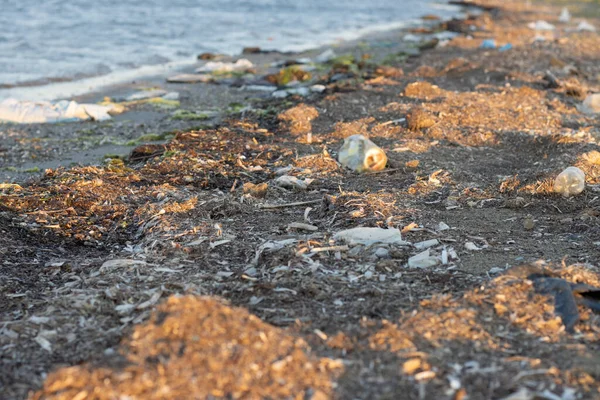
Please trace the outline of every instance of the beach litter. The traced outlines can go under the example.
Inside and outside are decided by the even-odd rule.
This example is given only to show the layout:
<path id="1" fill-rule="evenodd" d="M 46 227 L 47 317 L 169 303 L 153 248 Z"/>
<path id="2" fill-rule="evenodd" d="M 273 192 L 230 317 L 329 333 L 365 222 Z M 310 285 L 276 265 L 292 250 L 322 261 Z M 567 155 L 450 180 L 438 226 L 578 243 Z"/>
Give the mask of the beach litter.
<path id="1" fill-rule="evenodd" d="M 315 180 L 311 179 L 305 179 L 303 180 L 293 176 L 285 175 L 277 178 L 275 181 L 276 186 L 286 189 L 306 190 L 310 184 Z"/>
<path id="2" fill-rule="evenodd" d="M 143 100 L 156 97 L 162 97 L 168 94 L 168 92 L 164 90 L 160 89 L 151 89 L 149 90 L 143 90 L 135 93 L 125 98 L 125 101 L 134 101 Z"/>
<path id="3" fill-rule="evenodd" d="M 350 245 L 357 245 L 370 246 L 376 244 L 409 245 L 410 243 L 403 240 L 401 234 L 400 230 L 396 228 L 386 229 L 375 227 L 359 227 L 355 228 L 344 230 L 337 233 L 333 236 L 333 240 L 342 241 Z"/>
<path id="4" fill-rule="evenodd" d="M 205 74 L 180 74 L 167 78 L 167 82 L 172 83 L 209 83 L 214 82 L 214 78 L 212 76 Z"/>
<path id="5" fill-rule="evenodd" d="M 585 173 L 580 169 L 576 167 L 572 166 L 567 168 L 559 174 L 556 178 L 554 182 L 554 188 L 555 192 L 562 194 L 564 197 L 568 197 L 580 194 L 584 190 L 585 186 Z"/>
<path id="6" fill-rule="evenodd" d="M 587 21 L 583 21 L 579 23 L 576 29 L 577 31 L 582 32 L 586 31 L 587 32 L 596 32 L 596 27 L 588 22 Z"/>
<path id="7" fill-rule="evenodd" d="M 408 268 L 418 268 L 420 269 L 425 268 L 429 268 L 438 265 L 440 261 L 438 257 L 432 256 L 429 249 L 424 251 L 413 256 L 408 259 Z"/>
<path id="8" fill-rule="evenodd" d="M 113 111 L 113 107 L 94 104 L 80 104 L 74 101 L 64 100 L 52 103 L 50 102 L 39 102 L 13 99 L 9 98 L 0 102 L 0 121 L 17 123 L 21 124 L 36 123 L 53 123 L 83 120 L 88 120 L 103 121 L 112 119 L 108 112 Z"/>
<path id="9" fill-rule="evenodd" d="M 596 94 L 591 94 L 587 96 L 581 106 L 578 107 L 580 111 L 586 114 L 591 114 L 600 113 L 600 93 L 594 93 Z"/>
<path id="10" fill-rule="evenodd" d="M 239 71 L 245 71 L 254 67 L 254 64 L 250 61 L 246 59 L 240 59 L 235 62 L 217 62 L 211 61 L 196 70 L 196 72 L 202 72 L 221 73 Z"/>
<path id="11" fill-rule="evenodd" d="M 487 39 L 483 40 L 480 46 L 481 49 L 495 49 L 496 47 L 496 43 L 494 39 Z"/>
<path id="12" fill-rule="evenodd" d="M 537 20 L 539 21 L 529 23 L 527 26 L 531 29 L 539 31 L 551 31 L 556 29 L 555 26 L 543 20 Z"/>
<path id="13" fill-rule="evenodd" d="M 362 135 L 353 135 L 344 139 L 344 143 L 339 152 L 338 161 L 344 166 L 358 173 L 367 172 L 379 171 L 384 169 L 387 163 L 387 157 L 384 151 L 374 143 Z"/>
<path id="14" fill-rule="evenodd" d="M 568 23 L 569 22 L 571 18 L 571 14 L 570 13 L 566 7 L 564 7 L 561 12 L 559 16 L 559 22 L 566 23 Z"/>
<path id="15" fill-rule="evenodd" d="M 315 62 L 320 63 L 326 63 L 330 61 L 336 57 L 336 53 L 331 49 L 327 49 L 316 57 L 315 58 Z"/>
<path id="16" fill-rule="evenodd" d="M 509 269 L 506 273 L 507 275 L 532 281 L 534 289 L 538 293 L 552 296 L 554 300 L 554 311 L 560 317 L 567 332 L 574 333 L 574 328 L 580 319 L 578 304 L 582 305 L 594 311 L 600 311 L 600 288 L 581 283 L 576 283 L 570 282 L 560 277 L 556 273 L 534 264 L 526 264 Z"/>

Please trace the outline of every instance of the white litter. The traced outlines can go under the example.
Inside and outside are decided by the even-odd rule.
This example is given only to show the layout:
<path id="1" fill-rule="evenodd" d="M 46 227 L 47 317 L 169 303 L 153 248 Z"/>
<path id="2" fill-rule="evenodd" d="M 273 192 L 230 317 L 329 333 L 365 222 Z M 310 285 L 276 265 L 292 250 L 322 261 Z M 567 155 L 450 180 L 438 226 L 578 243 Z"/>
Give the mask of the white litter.
<path id="1" fill-rule="evenodd" d="M 112 107 L 93 104 L 80 104 L 74 101 L 63 100 L 55 103 L 26 101 L 9 98 L 0 102 L 0 121 L 26 124 L 29 123 L 53 123 L 92 119 L 98 121 L 103 121 L 111 119 L 109 113 L 112 109 Z"/>
<path id="2" fill-rule="evenodd" d="M 450 228 L 450 226 L 443 222 L 440 222 L 438 225 L 437 229 L 438 231 L 442 231 L 449 230 Z"/>
<path id="3" fill-rule="evenodd" d="M 126 101 L 135 101 L 148 99 L 158 97 L 162 97 L 168 94 L 168 92 L 160 89 L 154 89 L 150 90 L 144 90 L 133 94 L 125 98 Z"/>
<path id="4" fill-rule="evenodd" d="M 562 194 L 564 197 L 568 197 L 580 194 L 585 188 L 585 173 L 580 169 L 576 167 L 572 166 L 567 168 L 558 175 L 555 180 L 554 184 L 554 188 L 555 192 Z"/>
<path id="5" fill-rule="evenodd" d="M 561 13 L 559 17 L 559 21 L 563 23 L 567 23 L 570 21 L 571 15 L 567 8 L 565 7 L 564 7 L 561 12 Z"/>
<path id="6" fill-rule="evenodd" d="M 439 245 L 439 240 L 437 239 L 430 239 L 432 240 L 421 241 L 423 242 L 414 243 L 414 247 L 418 250 L 422 250 Z"/>
<path id="7" fill-rule="evenodd" d="M 600 93 L 594 93 L 596 94 L 591 94 L 587 96 L 582 105 L 578 107 L 580 111 L 586 114 L 591 114 L 600 113 Z"/>
<path id="8" fill-rule="evenodd" d="M 529 23 L 527 26 L 531 29 L 541 31 L 548 31 L 555 30 L 555 26 L 543 20 L 537 20 L 539 21 Z"/>
<path id="9" fill-rule="evenodd" d="M 479 251 L 483 249 L 474 244 L 476 243 L 470 242 L 466 242 L 464 248 L 470 251 Z"/>
<path id="10" fill-rule="evenodd" d="M 196 70 L 196 72 L 223 72 L 244 71 L 253 68 L 254 64 L 250 61 L 246 59 L 238 59 L 235 63 L 229 62 L 209 62 L 204 65 Z"/>
<path id="11" fill-rule="evenodd" d="M 409 243 L 402 240 L 402 238 L 400 230 L 396 228 L 390 229 L 386 229 L 374 227 L 359 227 L 338 232 L 332 237 L 336 240 L 342 241 L 352 245 L 361 245 L 370 246 L 374 244 L 384 244 L 409 245 Z"/>
<path id="12" fill-rule="evenodd" d="M 437 257 L 431 256 L 429 248 L 428 249 L 418 254 L 413 256 L 408 259 L 408 267 L 413 268 L 427 268 L 432 267 L 437 265 L 441 261 Z"/>
<path id="13" fill-rule="evenodd" d="M 285 175 L 280 177 L 275 180 L 275 184 L 280 187 L 288 189 L 293 189 L 306 190 L 310 184 L 315 180 L 311 179 L 306 179 L 302 180 L 293 176 Z"/>
<path id="14" fill-rule="evenodd" d="M 580 32 L 584 31 L 591 32 L 596 32 L 596 27 L 588 22 L 587 21 L 584 21 L 580 22 L 576 29 Z"/>
<path id="15" fill-rule="evenodd" d="M 331 60 L 336 57 L 336 56 L 335 52 L 331 49 L 327 49 L 316 57 L 315 60 L 318 63 L 325 63 Z"/>
<path id="16" fill-rule="evenodd" d="M 326 85 L 316 84 L 310 87 L 310 89 L 311 92 L 319 93 L 323 93 L 326 89 Z"/>

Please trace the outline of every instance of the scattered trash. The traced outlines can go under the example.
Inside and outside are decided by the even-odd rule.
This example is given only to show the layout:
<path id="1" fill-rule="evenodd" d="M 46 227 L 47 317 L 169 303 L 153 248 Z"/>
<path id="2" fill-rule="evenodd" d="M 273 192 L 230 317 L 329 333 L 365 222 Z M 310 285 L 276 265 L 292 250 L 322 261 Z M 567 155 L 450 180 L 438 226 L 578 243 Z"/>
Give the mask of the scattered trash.
<path id="1" fill-rule="evenodd" d="M 449 230 L 450 228 L 450 226 L 443 222 L 440 222 L 438 225 L 437 229 L 438 231 L 442 231 Z"/>
<path id="2" fill-rule="evenodd" d="M 175 76 L 167 78 L 167 82 L 172 83 L 209 83 L 214 81 L 214 78 L 212 76 L 205 74 L 180 74 Z"/>
<path id="3" fill-rule="evenodd" d="M 485 49 L 495 49 L 496 47 L 496 43 L 494 39 L 486 39 L 481 43 L 480 48 Z"/>
<path id="4" fill-rule="evenodd" d="M 295 222 L 288 224 L 288 229 L 292 229 L 303 230 L 314 232 L 318 230 L 318 227 L 310 224 Z"/>
<path id="5" fill-rule="evenodd" d="M 61 100 L 55 103 L 47 102 L 37 102 L 20 100 L 9 98 L 0 102 L 0 121 L 25 124 L 34 123 L 50 123 L 65 122 L 91 119 L 97 121 L 103 121 L 111 119 L 109 112 L 113 110 L 113 107 L 93 104 L 80 104 L 74 101 Z"/>
<path id="6" fill-rule="evenodd" d="M 441 261 L 436 257 L 430 255 L 430 250 L 428 249 L 416 255 L 409 258 L 408 261 L 408 267 L 413 268 L 427 268 L 435 266 Z"/>
<path id="7" fill-rule="evenodd" d="M 586 21 L 583 21 L 579 23 L 576 29 L 577 31 L 581 32 L 585 31 L 590 32 L 596 32 L 596 27 Z"/>
<path id="8" fill-rule="evenodd" d="M 152 89 L 150 90 L 144 90 L 133 94 L 125 98 L 125 101 L 134 101 L 143 100 L 156 97 L 162 97 L 168 94 L 168 92 L 164 90 L 160 89 Z"/>
<path id="9" fill-rule="evenodd" d="M 336 53 L 331 49 L 327 49 L 316 57 L 315 56 L 315 61 L 318 63 L 326 63 L 330 61 L 336 57 Z"/>
<path id="10" fill-rule="evenodd" d="M 529 23 L 527 26 L 531 29 L 541 31 L 548 31 L 555 30 L 555 26 L 543 20 L 537 20 L 539 21 Z"/>
<path id="11" fill-rule="evenodd" d="M 246 59 L 238 59 L 235 63 L 229 62 L 217 62 L 211 61 L 207 63 L 203 66 L 197 69 L 196 68 L 196 72 L 216 72 L 220 73 L 238 71 L 245 71 L 254 67 L 254 64 L 250 61 Z"/>
<path id="12" fill-rule="evenodd" d="M 600 93 L 595 93 L 587 96 L 582 105 L 578 107 L 580 111 L 586 114 L 591 114 L 600 113 Z"/>
<path id="13" fill-rule="evenodd" d="M 422 250 L 439 245 L 440 243 L 438 239 L 430 239 L 432 240 L 421 241 L 423 242 L 414 243 L 414 247 L 418 250 Z"/>
<path id="14" fill-rule="evenodd" d="M 355 171 L 360 173 L 370 171 L 379 171 L 384 169 L 387 163 L 387 157 L 384 151 L 371 141 L 362 135 L 353 135 L 346 138 L 342 147 L 339 152 L 338 159 L 342 165 Z"/>
<path id="15" fill-rule="evenodd" d="M 470 251 L 479 251 L 483 249 L 483 248 L 476 245 L 475 243 L 471 242 L 466 242 L 464 248 Z"/>
<path id="16" fill-rule="evenodd" d="M 390 229 L 386 229 L 374 227 L 359 227 L 338 232 L 332 237 L 336 240 L 343 241 L 351 245 L 361 245 L 370 246 L 374 244 L 385 244 L 406 245 L 410 244 L 402 239 L 400 230 L 396 228 Z"/>
<path id="17" fill-rule="evenodd" d="M 559 21 L 563 23 L 567 23 L 569 22 L 571 18 L 571 14 L 570 13 L 566 7 L 564 7 L 561 12 L 559 16 Z"/>
<path id="18" fill-rule="evenodd" d="M 551 271 L 537 265 L 531 264 L 527 264 L 511 268 L 507 271 L 507 275 L 509 275 L 533 281 L 536 292 L 543 294 L 552 295 L 554 298 L 555 313 L 561 318 L 567 332 L 573 333 L 575 325 L 579 322 L 580 315 L 576 304 L 580 304 L 593 310 L 600 311 L 600 288 L 590 286 L 590 285 L 569 282 L 559 277 Z"/>
<path id="19" fill-rule="evenodd" d="M 422 37 L 414 34 L 408 34 L 403 37 L 403 41 L 408 42 L 420 42 L 422 41 Z"/>
<path id="20" fill-rule="evenodd" d="M 319 84 L 315 84 L 317 85 L 312 85 L 310 88 L 311 92 L 320 93 L 322 93 L 327 89 L 326 86 Z"/>
<path id="21" fill-rule="evenodd" d="M 580 194 L 584 190 L 585 186 L 585 173 L 581 169 L 572 166 L 567 168 L 556 177 L 554 184 L 554 188 L 555 192 L 560 193 L 565 197 L 569 197 L 571 196 Z"/>
<path id="22" fill-rule="evenodd" d="M 283 188 L 290 189 L 306 190 L 313 181 L 313 179 L 308 179 L 302 180 L 293 176 L 285 175 L 280 177 L 275 180 L 276 185 Z"/>
<path id="23" fill-rule="evenodd" d="M 531 214 L 527 214 L 523 221 L 523 226 L 525 230 L 533 230 L 535 226 L 535 222 L 532 215 Z"/>
<path id="24" fill-rule="evenodd" d="M 179 100 L 180 97 L 178 92 L 170 92 L 163 96 L 162 97 L 163 99 L 168 100 L 175 100 L 175 101 Z"/>
<path id="25" fill-rule="evenodd" d="M 433 35 L 433 37 L 441 41 L 450 40 L 456 38 L 454 37 L 460 36 L 460 34 L 456 32 L 446 31 L 441 31 L 443 32 L 438 32 Z"/>
<path id="26" fill-rule="evenodd" d="M 501 52 L 507 51 L 513 48 L 512 44 L 510 43 L 508 43 L 498 48 L 498 51 Z"/>
<path id="27" fill-rule="evenodd" d="M 247 85 L 243 87 L 244 90 L 253 91 L 267 92 L 271 93 L 275 91 L 276 87 L 275 86 L 259 85 Z"/>

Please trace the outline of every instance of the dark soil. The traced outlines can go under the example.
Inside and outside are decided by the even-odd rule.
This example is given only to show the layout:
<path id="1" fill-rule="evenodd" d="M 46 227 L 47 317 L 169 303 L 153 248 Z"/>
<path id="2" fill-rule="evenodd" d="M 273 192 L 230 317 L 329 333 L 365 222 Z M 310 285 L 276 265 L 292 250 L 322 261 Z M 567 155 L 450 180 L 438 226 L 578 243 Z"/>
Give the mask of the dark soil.
<path id="1" fill-rule="evenodd" d="M 600 316 L 582 305 L 574 332 L 567 332 L 555 310 L 553 297 L 536 292 L 533 281 L 506 271 L 521 264 L 544 266 L 566 281 L 600 286 L 597 264 L 600 253 L 600 151 L 600 116 L 581 114 L 577 107 L 588 93 L 600 92 L 600 36 L 596 33 L 567 31 L 578 22 L 558 23 L 559 8 L 515 2 L 482 1 L 488 11 L 470 19 L 449 23 L 447 28 L 471 33 L 410 58 L 362 47 L 354 65 L 330 65 L 327 74 L 346 73 L 344 81 L 322 79 L 328 91 L 310 96 L 250 101 L 254 109 L 229 111 L 199 128 L 163 117 L 164 130 L 172 128 L 173 138 L 136 149 L 128 159 L 113 158 L 100 165 L 47 169 L 42 177 L 0 186 L 0 397 L 8 399 L 178 399 L 182 398 L 305 399 L 535 399 L 591 399 L 600 397 Z M 430 254 L 448 261 L 426 269 L 408 268 L 408 258 L 423 251 L 412 246 L 344 246 L 331 238 L 337 231 L 361 226 L 402 229 L 404 239 L 414 244 L 436 238 Z M 335 159 L 344 137 L 361 133 L 385 149 L 389 162 L 385 171 L 360 175 L 341 167 Z M 553 177 L 572 164 L 587 173 L 584 193 L 567 199 L 553 192 Z M 526 23 L 542 19 L 557 24 L 547 41 L 537 41 Z M 279 188 L 275 180 L 283 173 L 307 181 L 307 190 Z M 485 37 L 514 45 L 508 52 L 478 48 Z M 17 136 L 11 146 L 27 152 L 27 137 Z M 547 71 L 557 78 L 558 85 L 546 85 Z M 132 112 L 151 111 L 142 105 Z"/>

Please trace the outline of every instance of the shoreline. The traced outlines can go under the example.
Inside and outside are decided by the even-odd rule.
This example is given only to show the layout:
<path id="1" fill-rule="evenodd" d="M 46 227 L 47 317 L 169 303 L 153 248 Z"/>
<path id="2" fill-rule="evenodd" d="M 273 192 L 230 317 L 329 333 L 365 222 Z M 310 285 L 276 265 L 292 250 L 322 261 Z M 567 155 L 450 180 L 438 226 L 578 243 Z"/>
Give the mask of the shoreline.
<path id="1" fill-rule="evenodd" d="M 122 155 L 106 155 L 96 163 L 55 168 L 33 178 L 0 185 L 0 357 L 6 364 L 0 371 L 0 392 L 13 399 L 132 398 L 179 398 L 422 399 L 597 398 L 600 393 L 598 301 L 595 288 L 600 288 L 600 114 L 585 114 L 578 109 L 589 93 L 600 93 L 599 32 L 573 30 L 581 20 L 559 21 L 560 8 L 516 1 L 480 0 L 491 12 L 447 24 L 460 34 L 442 47 L 431 41 L 414 57 L 396 38 L 360 43 L 345 56 L 311 72 L 326 88 L 324 93 L 273 99 L 270 93 L 240 89 L 249 77 L 231 76 L 220 84 L 160 84 L 168 92 L 178 88 L 180 105 L 138 104 L 111 121 L 15 127 L 2 131 L 0 156 L 9 161 L 64 160 L 65 149 L 78 154 L 111 143 L 132 143 Z M 386 169 L 360 174 L 337 162 L 343 141 L 356 133 L 366 136 L 388 156 Z M 554 191 L 554 179 L 570 165 L 585 173 L 585 189 L 568 198 Z M 116 89 L 115 98 L 157 83 L 150 80 Z M 578 306 L 572 288 L 590 290 L 591 297 Z M 269 79 L 259 70 L 254 79 L 268 82 L 289 76 L 274 70 Z M 554 26 L 552 31 L 537 31 L 528 26 L 541 19 Z M 562 298 L 574 307 L 555 307 Z M 588 21 L 600 29 L 600 17 Z"/>
<path id="2" fill-rule="evenodd" d="M 193 60 L 182 66 L 157 73 L 141 76 L 135 75 L 135 79 L 116 84 L 107 85 L 97 89 L 81 88 L 80 82 L 65 82 L 61 86 L 79 88 L 82 93 L 70 98 L 80 103 L 100 103 L 104 98 L 123 99 L 132 94 L 151 88 L 180 93 L 179 106 L 172 108 L 165 108 L 141 105 L 117 115 L 107 122 L 85 121 L 54 124 L 37 124 L 3 125 L 15 131 L 20 131 L 25 138 L 35 138 L 46 150 L 33 152 L 26 147 L 17 145 L 10 154 L 34 153 L 26 158 L 11 157 L 0 164 L 0 182 L 20 182 L 40 176 L 45 169 L 73 165 L 100 165 L 104 159 L 102 149 L 108 149 L 105 154 L 122 157 L 126 157 L 135 146 L 143 143 L 140 138 L 155 136 L 165 137 L 169 132 L 201 126 L 215 126 L 230 115 L 230 104 L 242 104 L 249 106 L 255 98 L 268 99 L 265 93 L 243 90 L 238 84 L 222 83 L 173 84 L 166 81 L 167 77 L 183 73 L 191 73 L 206 62 L 201 60 Z M 265 51 L 258 54 L 241 54 L 237 56 L 219 56 L 219 60 L 227 62 L 245 58 L 252 62 L 256 67 L 255 79 L 278 70 L 269 66 L 274 62 L 293 59 L 312 58 L 331 48 L 339 55 L 364 52 L 361 47 L 367 46 L 375 62 L 400 51 L 409 52 L 414 56 L 418 53 L 417 42 L 406 42 L 401 39 L 410 34 L 411 30 L 428 29 L 443 24 L 444 20 L 419 20 L 404 22 L 405 28 L 372 32 L 357 39 L 343 42 L 335 46 L 324 46 L 297 53 L 283 53 L 276 51 Z M 215 116 L 203 121 L 172 121 L 171 116 L 176 109 L 190 110 Z M 456 14 L 464 15 L 468 12 L 478 13 L 476 7 L 456 7 Z M 25 88 L 33 92 L 46 87 Z M 103 77 L 91 78 L 102 82 Z M 428 41 L 426 34 L 421 42 Z M 371 47 L 372 43 L 381 47 Z M 12 138 L 7 138 L 9 146 Z M 161 143 L 160 139 L 151 143 Z"/>
<path id="3" fill-rule="evenodd" d="M 14 98 L 18 100 L 41 101 L 54 101 L 87 97 L 94 93 L 110 93 L 120 86 L 137 81 L 156 80 L 169 73 L 188 72 L 202 64 L 195 58 L 175 60 L 162 64 L 141 66 L 131 70 L 120 70 L 105 75 L 93 76 L 77 80 L 68 80 L 40 85 L 25 83 L 10 85 L 5 88 L 0 88 L 0 101 L 7 98 Z M 390 37 L 396 33 L 400 33 L 415 27 L 426 26 L 428 21 L 419 18 L 393 23 L 386 23 L 383 27 L 379 24 L 351 31 L 344 31 L 330 35 L 343 37 L 334 41 L 327 41 L 319 45 L 308 44 L 301 46 L 306 49 L 286 51 L 278 49 L 264 49 L 265 54 L 278 54 L 282 56 L 297 57 L 303 57 L 328 48 L 350 48 L 355 46 L 358 42 L 371 40 L 379 36 Z M 453 5 L 449 3 L 441 4 L 433 3 L 430 8 L 431 14 L 438 10 L 453 10 L 447 18 L 462 18 L 462 11 L 468 6 Z M 222 54 L 224 60 L 233 60 L 246 57 L 244 53 L 234 54 Z M 440 22 L 446 20 L 442 18 Z"/>

